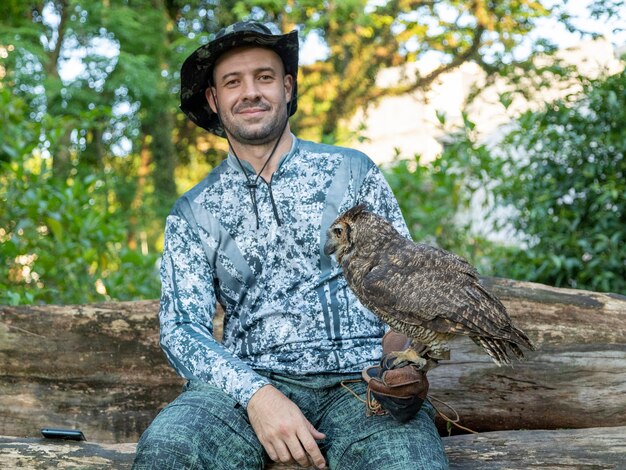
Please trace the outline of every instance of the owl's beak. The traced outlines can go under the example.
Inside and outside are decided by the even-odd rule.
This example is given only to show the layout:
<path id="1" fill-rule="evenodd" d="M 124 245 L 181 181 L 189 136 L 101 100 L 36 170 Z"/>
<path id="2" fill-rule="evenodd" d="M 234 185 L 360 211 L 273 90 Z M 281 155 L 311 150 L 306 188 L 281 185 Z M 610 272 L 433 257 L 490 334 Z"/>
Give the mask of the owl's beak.
<path id="1" fill-rule="evenodd" d="M 332 238 L 329 237 L 326 242 L 324 248 L 324 253 L 327 257 L 331 255 L 336 251 L 337 247 Z"/>

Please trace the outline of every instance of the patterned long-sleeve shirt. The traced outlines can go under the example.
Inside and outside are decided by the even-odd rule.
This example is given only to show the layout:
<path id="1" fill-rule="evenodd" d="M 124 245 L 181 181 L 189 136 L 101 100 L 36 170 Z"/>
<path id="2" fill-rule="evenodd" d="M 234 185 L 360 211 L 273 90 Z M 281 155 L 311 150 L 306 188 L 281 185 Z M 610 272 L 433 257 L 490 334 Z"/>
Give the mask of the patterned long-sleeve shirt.
<path id="1" fill-rule="evenodd" d="M 363 201 L 373 211 L 390 219 L 403 234 L 409 236 L 399 208 L 386 181 L 374 163 L 359 151 L 299 140 L 294 137 L 292 148 L 281 160 L 269 184 L 260 179 L 256 192 L 259 228 L 244 172 L 231 154 L 201 182 L 178 200 L 167 219 L 161 268 L 162 288 L 160 315 L 162 348 L 176 371 L 185 378 L 197 378 L 219 387 L 246 407 L 253 394 L 269 381 L 256 370 L 293 374 L 310 374 L 324 372 L 356 372 L 379 359 L 384 325 L 360 303 L 348 287 L 338 264 L 323 253 L 327 229 L 340 213 Z M 220 302 L 225 312 L 223 340 L 219 344 L 212 335 L 216 302 Z M 272 194 L 277 209 L 280 226 L 269 199 Z M 249 173 L 254 174 L 252 167 L 244 161 Z"/>

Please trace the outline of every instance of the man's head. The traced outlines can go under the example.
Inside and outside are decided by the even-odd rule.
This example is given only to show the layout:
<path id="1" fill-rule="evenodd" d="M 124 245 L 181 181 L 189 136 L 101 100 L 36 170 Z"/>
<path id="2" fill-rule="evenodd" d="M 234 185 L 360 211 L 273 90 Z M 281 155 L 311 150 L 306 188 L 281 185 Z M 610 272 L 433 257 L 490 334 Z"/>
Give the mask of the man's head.
<path id="1" fill-rule="evenodd" d="M 251 22 L 240 22 L 220 30 L 213 41 L 199 48 L 186 59 L 181 69 L 181 110 L 197 125 L 217 135 L 225 137 L 224 129 L 216 112 L 219 108 L 220 116 L 231 133 L 230 125 L 235 124 L 237 128 L 244 122 L 249 129 L 244 132 L 260 132 L 260 121 L 266 121 L 265 115 L 271 114 L 274 120 L 279 119 L 283 125 L 287 112 L 291 115 L 297 110 L 297 90 L 298 42 L 297 31 L 282 35 L 273 35 L 267 27 L 259 23 Z M 238 89 L 239 95 L 243 91 L 247 96 L 239 96 L 238 103 L 233 103 L 236 88 L 229 88 L 223 78 L 231 72 L 247 80 L 240 84 L 248 86 Z M 285 103 L 282 109 L 274 94 L 283 89 Z M 258 74 L 264 68 L 273 74 L 271 81 L 269 75 Z M 254 112 L 250 103 L 251 98 L 258 109 Z M 248 80 L 256 74 L 256 83 Z M 256 90 L 251 87 L 252 82 L 257 85 Z M 252 58 L 256 65 L 252 67 Z"/>
<path id="2" fill-rule="evenodd" d="M 294 81 L 292 76 L 286 74 L 281 59 L 273 50 L 254 46 L 244 46 L 230 50 L 219 57 L 215 64 L 211 86 L 206 91 L 206 98 L 213 112 L 218 113 L 223 128 L 227 131 L 229 137 L 243 144 L 265 144 L 276 140 L 282 133 L 285 128 L 288 117 L 287 104 L 291 99 Z"/>

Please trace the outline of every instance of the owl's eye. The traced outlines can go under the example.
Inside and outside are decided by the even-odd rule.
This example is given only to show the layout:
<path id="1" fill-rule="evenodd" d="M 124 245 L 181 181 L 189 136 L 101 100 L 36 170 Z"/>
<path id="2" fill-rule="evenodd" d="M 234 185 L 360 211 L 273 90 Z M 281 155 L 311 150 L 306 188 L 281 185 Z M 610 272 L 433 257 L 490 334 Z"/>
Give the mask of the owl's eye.
<path id="1" fill-rule="evenodd" d="M 336 227 L 332 229 L 333 233 L 337 236 L 341 236 L 341 235 L 343 231 L 341 227 Z"/>

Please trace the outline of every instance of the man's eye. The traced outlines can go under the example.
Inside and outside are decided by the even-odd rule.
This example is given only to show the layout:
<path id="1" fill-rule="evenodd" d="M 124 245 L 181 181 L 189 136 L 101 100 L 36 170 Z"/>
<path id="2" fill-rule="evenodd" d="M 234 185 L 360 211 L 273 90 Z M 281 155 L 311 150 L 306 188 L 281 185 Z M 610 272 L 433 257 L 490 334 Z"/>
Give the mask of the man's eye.
<path id="1" fill-rule="evenodd" d="M 269 81 L 273 79 L 273 76 L 269 75 L 263 75 L 258 78 L 262 81 Z"/>

